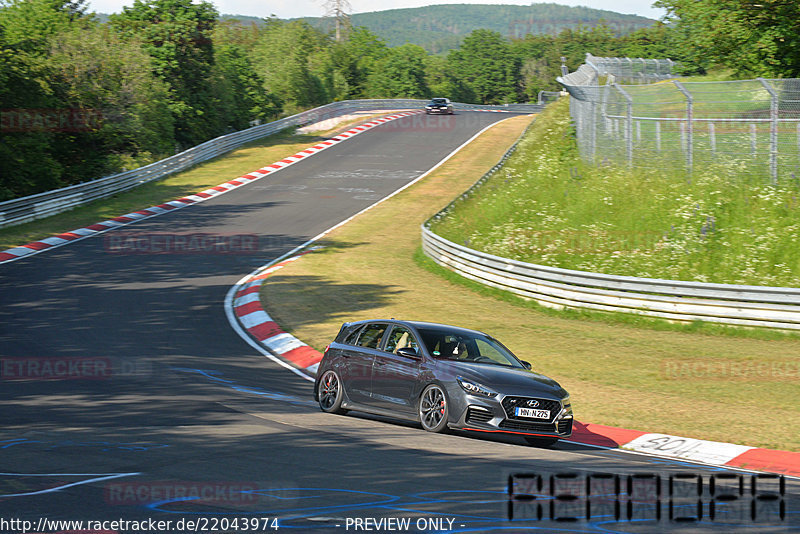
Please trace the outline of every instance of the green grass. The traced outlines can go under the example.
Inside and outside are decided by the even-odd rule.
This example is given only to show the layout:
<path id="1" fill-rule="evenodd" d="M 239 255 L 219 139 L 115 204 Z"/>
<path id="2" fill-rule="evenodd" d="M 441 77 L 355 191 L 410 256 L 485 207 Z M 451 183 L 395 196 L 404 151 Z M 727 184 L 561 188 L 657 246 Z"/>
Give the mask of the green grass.
<path id="1" fill-rule="evenodd" d="M 736 164 L 710 166 L 687 177 L 680 162 L 664 162 L 661 169 L 643 172 L 608 163 L 596 166 L 583 163 L 579 157 L 568 113 L 566 98 L 544 111 L 503 169 L 452 208 L 449 214 L 432 224 L 432 229 L 447 239 L 485 252 L 531 263 L 611 274 L 707 282 L 800 287 L 800 188 L 796 180 L 777 188 L 751 177 Z"/>

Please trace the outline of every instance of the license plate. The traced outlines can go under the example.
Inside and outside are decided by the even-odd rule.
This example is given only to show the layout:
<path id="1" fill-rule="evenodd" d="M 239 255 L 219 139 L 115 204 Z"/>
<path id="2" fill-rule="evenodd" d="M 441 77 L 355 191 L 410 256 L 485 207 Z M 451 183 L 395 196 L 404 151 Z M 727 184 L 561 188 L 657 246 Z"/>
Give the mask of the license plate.
<path id="1" fill-rule="evenodd" d="M 522 417 L 542 419 L 550 419 L 550 410 L 533 409 L 529 408 L 515 407 L 515 415 L 518 417 Z"/>

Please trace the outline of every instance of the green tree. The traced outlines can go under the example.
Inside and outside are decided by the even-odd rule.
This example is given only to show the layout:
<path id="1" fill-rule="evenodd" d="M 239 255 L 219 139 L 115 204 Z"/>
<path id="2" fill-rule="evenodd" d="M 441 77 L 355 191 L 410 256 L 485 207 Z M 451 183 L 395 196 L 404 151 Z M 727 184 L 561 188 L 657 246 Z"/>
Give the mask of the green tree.
<path id="1" fill-rule="evenodd" d="M 431 95 L 426 82 L 425 61 L 427 54 L 423 48 L 412 44 L 406 44 L 390 50 L 380 63 L 372 74 L 369 81 L 369 95 L 378 98 L 427 98 Z"/>
<path id="2" fill-rule="evenodd" d="M 68 29 L 70 25 L 82 18 L 82 5 L 51 0 L 13 0 L 0 5 L 0 16 L 0 106 L 3 110 L 0 150 L 0 200 L 31 194 L 68 185 L 80 171 L 84 159 L 73 155 L 73 136 L 58 131 L 45 123 L 68 106 L 62 97 L 65 88 L 54 76 L 48 52 L 55 36 Z"/>
<path id="3" fill-rule="evenodd" d="M 516 101 L 519 72 L 519 59 L 512 51 L 510 45 L 499 33 L 487 30 L 476 30 L 465 38 L 461 48 L 448 54 L 448 64 L 451 74 L 467 87 L 479 104 L 496 104 Z"/>
<path id="4" fill-rule="evenodd" d="M 732 69 L 738 76 L 800 77 L 800 3 L 794 0 L 710 0 L 699 2 L 692 0 L 658 0 L 655 5 L 667 10 L 666 20 L 675 26 L 676 32 L 680 38 L 673 41 L 680 49 L 687 61 L 700 68 L 719 65 Z"/>
<path id="5" fill-rule="evenodd" d="M 323 54 L 330 39 L 303 21 L 286 22 L 273 18 L 266 21 L 258 41 L 252 49 L 251 56 L 255 71 L 264 79 L 264 88 L 269 92 L 279 96 L 286 104 L 287 111 L 294 112 L 326 103 L 330 99 L 318 72 L 324 71 L 324 59 Z"/>
<path id="6" fill-rule="evenodd" d="M 213 87 L 210 81 L 214 60 L 213 42 L 212 37 L 218 14 L 212 4 L 204 1 L 195 4 L 190 0 L 135 0 L 131 7 L 124 7 L 121 14 L 112 15 L 110 21 L 113 27 L 129 40 L 141 40 L 145 51 L 151 56 L 154 73 L 167 84 L 170 94 L 170 108 L 175 119 L 176 140 L 183 146 L 192 146 L 222 133 L 225 129 L 217 114 L 207 112 L 214 107 Z"/>
<path id="7" fill-rule="evenodd" d="M 368 93 L 367 80 L 378 69 L 382 59 L 389 53 L 389 49 L 381 39 L 363 27 L 354 27 L 348 33 L 347 40 L 342 42 L 332 42 L 327 49 L 327 61 L 324 75 L 329 88 L 328 92 L 334 100 L 339 100 L 366 97 Z"/>
<path id="8" fill-rule="evenodd" d="M 101 119 L 94 128 L 72 134 L 75 152 L 84 151 L 75 161 L 83 161 L 82 176 L 99 176 L 117 171 L 123 167 L 131 168 L 139 163 L 148 163 L 155 158 L 170 153 L 174 140 L 173 121 L 169 111 L 169 97 L 166 84 L 154 76 L 150 68 L 148 56 L 137 41 L 124 41 L 107 26 L 96 24 L 76 24 L 54 37 L 50 49 L 51 79 L 59 82 L 61 100 L 68 108 L 88 110 L 98 113 Z"/>
<path id="9" fill-rule="evenodd" d="M 279 97 L 264 90 L 264 80 L 255 70 L 251 60 L 243 47 L 247 44 L 239 37 L 243 35 L 227 23 L 217 28 L 214 35 L 215 46 L 214 51 L 213 84 L 216 107 L 216 112 L 220 115 L 219 119 L 227 130 L 240 130 L 248 127 L 253 120 L 264 121 L 274 120 L 281 111 L 283 103 Z"/>

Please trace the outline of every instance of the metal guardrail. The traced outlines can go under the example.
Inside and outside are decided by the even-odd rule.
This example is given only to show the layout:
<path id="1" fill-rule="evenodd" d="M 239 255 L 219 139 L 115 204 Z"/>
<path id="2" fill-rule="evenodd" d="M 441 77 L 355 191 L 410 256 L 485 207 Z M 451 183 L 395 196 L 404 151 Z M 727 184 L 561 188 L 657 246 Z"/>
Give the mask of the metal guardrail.
<path id="1" fill-rule="evenodd" d="M 0 228 L 6 227 L 50 216 L 105 197 L 129 190 L 146 183 L 160 179 L 231 151 L 247 143 L 267 136 L 287 128 L 314 123 L 353 111 L 376 110 L 406 108 L 420 108 L 428 101 L 412 99 L 374 99 L 336 102 L 272 122 L 218 137 L 170 157 L 140 168 L 59 189 L 7 201 L 0 203 Z M 522 104 L 513 104 L 502 106 L 490 106 L 454 103 L 454 107 L 459 110 L 486 109 L 514 112 L 536 112 L 541 106 Z"/>
<path id="2" fill-rule="evenodd" d="M 559 308 L 586 308 L 604 311 L 625 312 L 685 322 L 697 320 L 731 325 L 765 327 L 800 330 L 800 288 L 736 285 L 619 276 L 538 265 L 505 258 L 474 250 L 452 242 L 434 233 L 430 228 L 430 223 L 444 216 L 457 204 L 499 170 L 517 147 L 524 133 L 497 164 L 488 171 L 469 189 L 424 223 L 421 230 L 423 251 L 438 264 L 452 270 L 466 278 L 534 300 L 545 306 Z"/>
<path id="3" fill-rule="evenodd" d="M 545 306 L 556 307 L 587 308 L 605 311 L 626 312 L 680 321 L 693 321 L 698 320 L 743 326 L 755 326 L 788 329 L 800 329 L 800 288 L 791 288 L 714 284 L 618 276 L 556 268 L 516 261 L 473 250 L 446 240 L 423 225 L 422 242 L 424 252 L 438 264 L 449 268 L 466 278 L 535 300 Z"/>

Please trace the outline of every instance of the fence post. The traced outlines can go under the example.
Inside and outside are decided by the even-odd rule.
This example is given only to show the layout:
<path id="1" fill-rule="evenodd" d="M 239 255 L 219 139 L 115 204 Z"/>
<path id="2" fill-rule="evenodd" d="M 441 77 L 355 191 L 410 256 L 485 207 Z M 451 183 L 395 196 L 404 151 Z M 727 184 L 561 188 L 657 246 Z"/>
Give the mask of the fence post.
<path id="1" fill-rule="evenodd" d="M 656 120 L 655 123 L 656 146 L 656 149 L 660 154 L 661 150 L 661 124 L 660 120 Z"/>
<path id="2" fill-rule="evenodd" d="M 772 185 L 777 184 L 777 169 L 778 147 L 778 123 L 779 119 L 778 94 L 768 81 L 763 78 L 758 78 L 759 81 L 769 93 L 771 97 L 770 114 L 770 174 Z"/>
<path id="3" fill-rule="evenodd" d="M 682 83 L 676 80 L 672 81 L 678 89 L 683 93 L 687 101 L 686 115 L 687 117 L 687 132 L 686 155 L 686 159 L 687 171 L 691 174 L 693 167 L 693 100 L 692 96 Z"/>
<path id="4" fill-rule="evenodd" d="M 592 95 L 589 106 L 590 112 L 589 110 L 590 116 L 588 122 L 590 129 L 591 129 L 589 138 L 590 146 L 590 161 L 594 164 L 596 157 L 598 120 L 597 111 L 597 101 L 598 93 L 602 90 L 598 85 L 595 90 L 595 94 Z"/>
<path id="5" fill-rule="evenodd" d="M 625 131 L 626 149 L 626 155 L 629 167 L 632 166 L 633 154 L 633 121 L 632 117 L 633 107 L 633 101 L 630 95 L 618 84 L 614 83 L 613 85 L 623 96 L 626 99 L 627 103 Z"/>
<path id="6" fill-rule="evenodd" d="M 712 154 L 716 154 L 716 144 L 715 127 L 714 123 L 709 122 L 708 125 L 708 130 L 711 150 Z"/>
<path id="7" fill-rule="evenodd" d="M 757 153 L 757 128 L 756 124 L 750 124 L 751 144 L 751 153 L 754 158 Z M 800 124 L 797 125 L 800 127 Z"/>

